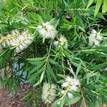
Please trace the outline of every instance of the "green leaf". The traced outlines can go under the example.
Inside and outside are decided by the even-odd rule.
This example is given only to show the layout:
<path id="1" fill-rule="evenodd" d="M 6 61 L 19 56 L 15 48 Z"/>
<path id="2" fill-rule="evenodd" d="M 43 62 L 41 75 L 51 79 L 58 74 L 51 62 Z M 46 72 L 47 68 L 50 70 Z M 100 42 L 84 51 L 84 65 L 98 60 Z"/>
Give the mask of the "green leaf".
<path id="1" fill-rule="evenodd" d="M 46 57 L 41 57 L 43 58 L 32 58 L 26 59 L 30 62 L 29 63 L 34 65 L 37 64 L 39 65 L 39 63 L 43 62 L 45 58 Z"/>
<path id="2" fill-rule="evenodd" d="M 3 0 L 0 0 L 0 15 L 1 15 L 3 7 Z"/>
<path id="3" fill-rule="evenodd" d="M 86 9 L 88 9 L 94 1 L 95 0 L 89 0 L 87 5 Z"/>
<path id="4" fill-rule="evenodd" d="M 45 72 L 46 71 L 43 71 L 40 77 L 40 78 L 36 84 L 34 84 L 34 88 L 35 87 L 41 83 L 43 79 Z"/>
<path id="5" fill-rule="evenodd" d="M 80 71 L 82 66 L 81 67 L 81 63 L 80 63 L 77 68 L 76 73 L 77 76 Z"/>
<path id="6" fill-rule="evenodd" d="M 85 29 L 83 27 L 79 26 L 79 29 L 83 32 L 85 32 Z"/>
<path id="7" fill-rule="evenodd" d="M 90 78 L 98 75 L 98 72 L 92 72 L 94 71 L 91 72 L 86 74 L 85 78 L 88 79 Z"/>
<path id="8" fill-rule="evenodd" d="M 35 81 L 37 84 L 37 79 L 40 78 L 40 77 L 44 70 L 44 67 L 42 67 L 39 69 L 38 70 L 36 66 L 35 68 L 31 70 L 29 77 L 29 79 L 31 82 L 31 83 L 35 84 Z M 40 67 L 40 66 L 39 65 L 39 67 Z"/>
<path id="9" fill-rule="evenodd" d="M 4 66 L 9 60 L 12 55 L 13 49 L 9 49 L 5 50 L 2 54 L 1 52 L 0 59 L 0 68 Z"/>
<path id="10" fill-rule="evenodd" d="M 65 98 L 61 100 L 60 99 L 56 100 L 52 106 L 53 107 L 64 107 L 64 104 Z"/>
<path id="11" fill-rule="evenodd" d="M 61 68 L 63 66 L 59 65 L 59 63 L 52 59 L 49 59 L 49 63 L 52 65 L 53 65 L 58 68 Z"/>
<path id="12" fill-rule="evenodd" d="M 57 81 L 56 77 L 53 71 L 53 69 L 52 69 L 50 64 L 47 64 L 47 71 L 53 80 L 54 79 L 56 81 Z"/>
<path id="13" fill-rule="evenodd" d="M 97 0 L 95 11 L 94 15 L 95 17 L 98 13 L 103 2 L 103 0 Z"/>
<path id="14" fill-rule="evenodd" d="M 103 2 L 102 11 L 103 13 L 107 12 L 107 0 L 104 0 Z"/>
<path id="15" fill-rule="evenodd" d="M 41 69 L 44 65 L 44 63 L 41 63 L 39 64 L 34 67 L 31 67 L 33 68 L 29 71 L 27 71 L 31 73 L 29 74 L 38 73 L 35 71 L 40 71 Z"/>
<path id="16" fill-rule="evenodd" d="M 67 2 L 64 0 L 63 1 L 63 2 L 66 8 L 68 6 Z"/>
<path id="17" fill-rule="evenodd" d="M 77 103 L 81 98 L 82 97 L 79 96 L 75 97 L 71 99 L 66 98 L 65 103 L 67 105 L 71 105 Z"/>

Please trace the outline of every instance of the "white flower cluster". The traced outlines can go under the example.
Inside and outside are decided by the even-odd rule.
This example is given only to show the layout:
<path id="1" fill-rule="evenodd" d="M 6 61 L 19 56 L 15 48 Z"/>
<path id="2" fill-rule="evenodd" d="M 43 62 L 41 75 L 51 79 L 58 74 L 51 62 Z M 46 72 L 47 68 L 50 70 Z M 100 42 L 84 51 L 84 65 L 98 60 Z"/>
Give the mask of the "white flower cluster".
<path id="1" fill-rule="evenodd" d="M 10 46 L 13 40 L 16 38 L 15 35 L 7 34 L 9 35 L 4 36 L 0 38 L 0 43 L 1 49 L 3 47 L 4 48 Z"/>
<path id="2" fill-rule="evenodd" d="M 73 94 L 72 93 L 77 91 L 80 85 L 80 81 L 77 79 L 73 78 L 69 76 L 68 75 L 62 85 L 63 90 L 62 91 L 61 93 L 64 94 L 67 90 L 67 94 L 68 98 L 73 98 Z"/>
<path id="3" fill-rule="evenodd" d="M 63 46 L 64 48 L 68 48 L 68 43 L 67 39 L 63 36 L 60 36 L 60 38 L 58 38 L 58 41 L 54 41 L 54 43 L 53 43 L 55 47 L 58 47 Z"/>
<path id="4" fill-rule="evenodd" d="M 52 103 L 54 100 L 56 96 L 56 85 L 54 84 L 44 83 L 42 91 L 42 100 L 46 103 Z"/>
<path id="5" fill-rule="evenodd" d="M 55 28 L 50 22 L 45 22 L 47 23 L 43 23 L 43 24 L 38 26 L 37 29 L 38 33 L 44 38 L 42 39 L 48 39 L 46 38 L 54 39 L 57 34 L 57 30 Z"/>
<path id="6" fill-rule="evenodd" d="M 92 46 L 99 46 L 101 41 L 102 41 L 102 37 L 99 31 L 98 33 L 96 30 L 92 29 L 91 33 L 89 37 L 89 45 Z"/>
<path id="7" fill-rule="evenodd" d="M 33 38 L 29 33 L 28 31 L 25 31 L 21 33 L 17 30 L 15 30 L 10 33 L 12 34 L 8 34 L 8 35 L 3 37 L 0 39 L 0 43 L 2 47 L 7 47 L 11 46 L 16 48 L 16 53 L 18 53 L 22 51 L 23 50 L 28 47 L 29 44 L 30 46 L 31 42 L 32 44 Z"/>
<path id="8" fill-rule="evenodd" d="M 37 28 L 37 32 L 43 37 L 43 40 L 47 39 L 51 38 L 49 39 L 54 39 L 55 38 L 57 34 L 57 30 L 55 28 L 50 22 L 45 22 L 47 23 L 43 23 L 43 24 L 38 26 Z M 61 35 L 58 39 L 58 40 L 53 42 L 54 46 L 57 47 L 64 46 L 64 48 L 67 48 L 68 47 L 68 43 L 67 39 L 63 36 Z"/>

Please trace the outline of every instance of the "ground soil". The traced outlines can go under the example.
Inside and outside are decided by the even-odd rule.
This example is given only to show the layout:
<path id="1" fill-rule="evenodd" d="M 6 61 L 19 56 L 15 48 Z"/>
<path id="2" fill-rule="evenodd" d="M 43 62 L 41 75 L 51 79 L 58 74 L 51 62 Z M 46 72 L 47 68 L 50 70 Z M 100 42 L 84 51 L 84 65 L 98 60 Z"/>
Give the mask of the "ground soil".
<path id="1" fill-rule="evenodd" d="M 0 89 L 0 107 L 26 107 L 24 102 L 23 98 L 26 94 L 29 89 L 29 85 L 24 85 L 22 86 L 21 86 L 20 90 L 16 93 L 18 94 L 14 94 L 14 95 L 9 92 L 11 91 L 9 91 L 5 88 Z"/>
<path id="2" fill-rule="evenodd" d="M 25 107 L 24 103 L 22 99 L 22 97 L 19 93 L 19 95 L 13 95 L 15 96 L 10 95 L 10 93 L 5 89 L 0 89 L 0 107 Z"/>

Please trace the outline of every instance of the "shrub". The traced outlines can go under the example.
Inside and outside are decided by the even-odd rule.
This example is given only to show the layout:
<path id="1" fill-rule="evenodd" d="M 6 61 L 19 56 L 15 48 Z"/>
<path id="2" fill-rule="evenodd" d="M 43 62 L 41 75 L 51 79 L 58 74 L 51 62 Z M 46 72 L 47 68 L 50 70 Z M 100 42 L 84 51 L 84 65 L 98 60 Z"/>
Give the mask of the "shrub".
<path id="1" fill-rule="evenodd" d="M 72 105 L 76 103 L 82 107 L 98 107 L 98 106 L 106 103 L 107 97 L 107 72 L 106 74 L 107 68 L 107 27 L 106 23 L 107 13 L 106 15 L 107 10 L 106 6 L 107 4 L 106 0 L 89 0 L 89 2 L 86 0 L 1 0 L 0 3 L 0 70 L 0 79 L 1 87 L 8 87 L 13 93 L 17 91 L 21 84 L 30 84 L 32 87 L 24 98 L 28 102 L 32 103 L 32 107 L 40 107 L 40 104 L 43 103 L 49 107 L 63 107 L 64 105 L 68 106 Z"/>

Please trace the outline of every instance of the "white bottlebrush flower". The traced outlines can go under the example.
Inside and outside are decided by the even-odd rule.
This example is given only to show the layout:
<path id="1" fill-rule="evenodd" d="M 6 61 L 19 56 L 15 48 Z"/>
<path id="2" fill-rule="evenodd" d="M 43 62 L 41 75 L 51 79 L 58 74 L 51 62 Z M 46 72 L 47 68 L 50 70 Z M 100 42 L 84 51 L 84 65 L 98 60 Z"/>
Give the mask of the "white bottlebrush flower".
<path id="1" fill-rule="evenodd" d="M 68 92 L 67 95 L 68 98 L 71 99 L 74 97 L 72 93 Z"/>
<path id="2" fill-rule="evenodd" d="M 67 86 L 69 85 L 68 82 L 64 82 L 62 85 L 63 88 L 69 87 Z"/>
<path id="3" fill-rule="evenodd" d="M 0 43 L 2 46 L 3 47 L 7 47 L 11 46 L 16 48 L 16 53 L 18 53 L 25 49 L 32 43 L 33 39 L 33 38 L 29 33 L 28 31 L 25 31 L 21 33 L 17 30 L 15 30 L 10 33 L 12 34 L 8 34 L 8 35 L 3 37 L 0 39 Z"/>
<path id="4" fill-rule="evenodd" d="M 77 91 L 78 90 L 78 86 L 74 85 L 72 85 L 71 90 L 72 91 Z"/>
<path id="5" fill-rule="evenodd" d="M 80 84 L 79 80 L 74 78 L 72 78 L 69 76 L 68 75 L 62 85 L 62 89 L 63 88 L 67 89 L 69 86 L 69 91 L 77 91 L 78 87 Z"/>
<path id="6" fill-rule="evenodd" d="M 65 47 L 66 49 L 68 47 L 68 43 L 66 38 L 64 36 L 60 36 L 60 38 L 58 40 L 60 45 Z"/>
<path id="7" fill-rule="evenodd" d="M 71 76 L 67 76 L 64 81 L 62 85 L 63 90 L 61 92 L 62 95 L 66 94 L 66 96 L 70 99 L 71 99 L 75 96 L 73 96 L 73 92 L 77 92 L 77 91 L 79 88 L 80 83 L 78 79 L 70 77 Z"/>
<path id="8" fill-rule="evenodd" d="M 92 46 L 99 46 L 101 41 L 102 41 L 102 37 L 100 33 L 101 32 L 96 32 L 96 30 L 92 29 L 91 33 L 89 37 L 89 45 Z"/>
<path id="9" fill-rule="evenodd" d="M 72 84 L 76 86 L 79 86 L 80 85 L 80 81 L 77 79 L 72 79 Z"/>
<path id="10" fill-rule="evenodd" d="M 27 48 L 32 42 L 33 41 L 33 37 L 30 35 L 28 31 L 24 31 L 26 32 L 22 32 L 17 38 L 17 40 L 18 44 L 15 45 L 16 49 L 17 54 L 18 53 L 23 50 Z"/>
<path id="11" fill-rule="evenodd" d="M 56 85 L 54 84 L 44 83 L 42 91 L 42 100 L 46 103 L 52 103 L 54 100 L 56 96 Z"/>
<path id="12" fill-rule="evenodd" d="M 16 36 L 9 34 L 8 35 L 1 37 L 0 42 L 1 47 L 4 47 L 2 48 L 7 47 L 11 46 L 12 41 L 16 38 Z"/>
<path id="13" fill-rule="evenodd" d="M 104 71 L 107 71 L 107 67 L 106 68 L 105 66 Z"/>
<path id="14" fill-rule="evenodd" d="M 67 39 L 63 36 L 60 36 L 60 39 L 59 37 L 57 41 L 53 41 L 55 42 L 53 43 L 55 47 L 58 47 L 63 46 L 64 48 L 68 48 L 68 43 Z"/>
<path id="15" fill-rule="evenodd" d="M 43 37 L 43 39 L 49 38 L 54 39 L 57 34 L 57 30 L 55 28 L 50 22 L 45 22 L 47 23 L 44 23 L 41 25 L 37 27 L 37 30 L 39 34 Z"/>
<path id="16" fill-rule="evenodd" d="M 58 47 L 59 47 L 59 41 L 54 41 L 53 44 L 55 48 Z"/>

